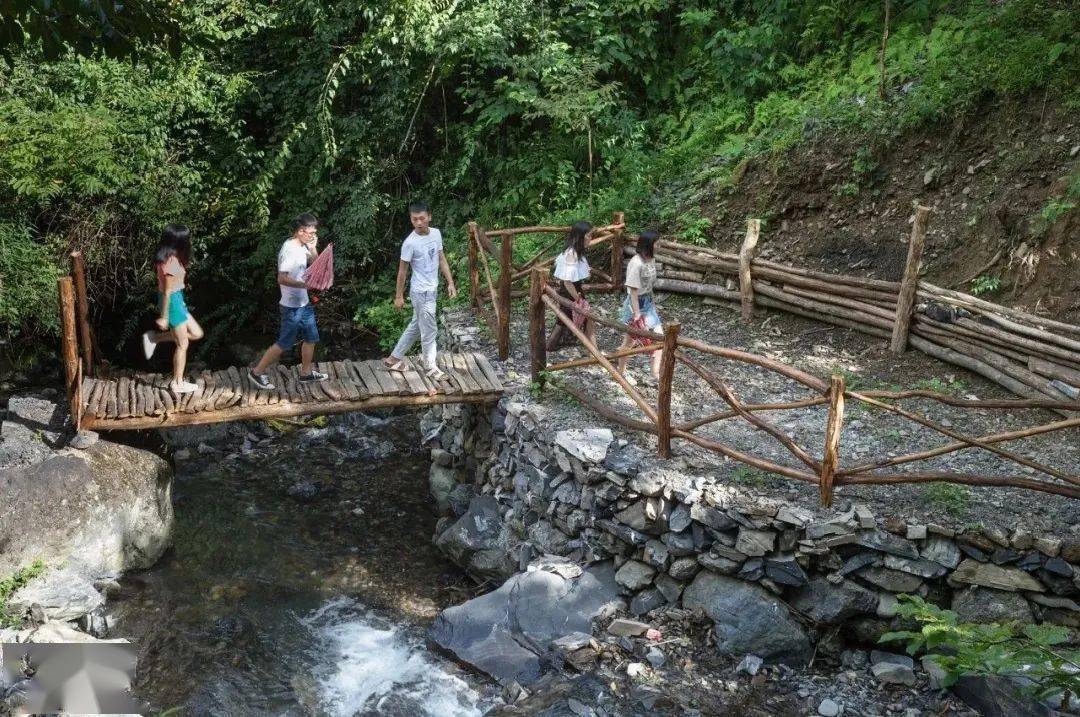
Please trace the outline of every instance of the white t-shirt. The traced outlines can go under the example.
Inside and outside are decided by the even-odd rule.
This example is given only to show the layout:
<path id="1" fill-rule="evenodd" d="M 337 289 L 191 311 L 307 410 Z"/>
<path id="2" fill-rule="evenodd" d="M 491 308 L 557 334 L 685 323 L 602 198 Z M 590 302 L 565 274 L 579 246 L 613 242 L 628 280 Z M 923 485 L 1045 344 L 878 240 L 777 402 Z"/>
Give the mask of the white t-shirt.
<path id="1" fill-rule="evenodd" d="M 278 255 L 278 272 L 286 272 L 290 278 L 299 281 L 303 281 L 303 276 L 308 264 L 308 253 L 305 247 L 291 238 L 283 243 Z M 281 295 L 280 304 L 285 307 L 296 308 L 306 306 L 309 302 L 308 291 L 304 288 L 293 287 L 279 284 Z"/>
<path id="2" fill-rule="evenodd" d="M 443 249 L 441 233 L 439 229 L 431 227 L 426 235 L 420 235 L 413 231 L 407 236 L 402 245 L 400 259 L 410 263 L 412 272 L 410 292 L 418 292 L 437 291 L 438 287 L 439 263 L 439 254 Z"/>
<path id="3" fill-rule="evenodd" d="M 585 256 L 578 257 L 573 248 L 569 248 L 556 257 L 553 275 L 555 279 L 575 282 L 587 279 L 590 275 L 590 269 Z"/>
<path id="4" fill-rule="evenodd" d="M 638 289 L 639 295 L 652 294 L 657 274 L 655 261 L 644 261 L 640 256 L 636 255 L 627 263 L 625 285 L 628 289 L 632 287 Z"/>

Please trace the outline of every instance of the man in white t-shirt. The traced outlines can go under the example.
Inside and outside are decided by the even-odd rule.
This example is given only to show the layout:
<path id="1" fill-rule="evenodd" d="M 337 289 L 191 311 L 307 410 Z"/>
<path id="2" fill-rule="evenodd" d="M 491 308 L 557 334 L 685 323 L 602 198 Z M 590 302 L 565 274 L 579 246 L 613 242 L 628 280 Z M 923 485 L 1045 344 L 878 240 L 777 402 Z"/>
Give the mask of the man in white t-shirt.
<path id="1" fill-rule="evenodd" d="M 403 358 L 419 337 L 422 348 L 422 358 L 428 377 L 436 381 L 446 376 L 436 367 L 436 300 L 438 289 L 438 275 L 441 270 L 446 279 L 448 298 L 456 298 L 457 290 L 443 251 L 441 230 L 430 226 L 430 210 L 426 204 L 416 202 L 409 205 L 410 220 L 414 230 L 402 243 L 394 303 L 396 309 L 401 310 L 404 305 L 404 288 L 406 276 L 411 268 L 410 298 L 413 308 L 413 316 L 389 357 L 383 360 L 389 370 L 403 371 L 406 367 Z"/>
<path id="2" fill-rule="evenodd" d="M 302 382 L 322 381 L 328 378 L 327 374 L 315 371 L 312 364 L 315 346 L 319 341 L 314 309 L 309 300 L 304 274 L 308 266 L 318 256 L 317 239 L 318 220 L 313 215 L 304 213 L 295 218 L 292 223 L 293 235 L 284 242 L 278 254 L 277 264 L 280 293 L 280 331 L 277 341 L 267 349 L 260 361 L 248 373 L 249 380 L 260 389 L 273 390 L 275 386 L 267 374 L 269 367 L 278 361 L 283 353 L 294 346 L 298 337 L 301 341 L 301 366 L 298 379 Z"/>

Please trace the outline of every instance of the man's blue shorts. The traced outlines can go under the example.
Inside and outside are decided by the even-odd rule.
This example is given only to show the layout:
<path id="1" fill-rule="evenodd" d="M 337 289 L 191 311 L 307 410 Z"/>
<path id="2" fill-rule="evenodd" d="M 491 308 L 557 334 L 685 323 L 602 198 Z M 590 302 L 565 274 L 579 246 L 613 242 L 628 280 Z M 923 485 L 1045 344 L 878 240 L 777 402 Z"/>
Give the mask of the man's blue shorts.
<path id="1" fill-rule="evenodd" d="M 316 323 L 314 308 L 311 304 L 296 308 L 279 305 L 280 311 L 280 331 L 276 344 L 284 351 L 291 349 L 296 342 L 298 335 L 301 341 L 314 344 L 319 342 L 319 335 Z"/>

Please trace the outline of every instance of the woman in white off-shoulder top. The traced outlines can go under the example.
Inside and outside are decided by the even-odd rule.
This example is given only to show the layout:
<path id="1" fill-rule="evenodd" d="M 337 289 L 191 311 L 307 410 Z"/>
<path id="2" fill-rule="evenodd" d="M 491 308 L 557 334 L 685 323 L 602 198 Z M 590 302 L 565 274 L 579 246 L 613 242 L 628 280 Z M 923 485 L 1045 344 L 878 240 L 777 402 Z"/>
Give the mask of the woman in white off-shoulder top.
<path id="1" fill-rule="evenodd" d="M 556 257 L 553 275 L 558 293 L 565 298 L 576 302 L 581 301 L 587 307 L 582 289 L 583 281 L 589 277 L 590 269 L 585 254 L 587 236 L 592 228 L 591 223 L 579 221 L 572 225 L 566 236 L 564 251 Z M 557 319 L 547 341 L 547 351 L 553 351 L 557 349 L 564 336 L 568 331 L 561 321 Z M 576 325 L 584 324 L 584 330 L 591 342 L 595 343 L 595 327 L 593 321 L 566 309 L 567 314 L 574 315 Z"/>

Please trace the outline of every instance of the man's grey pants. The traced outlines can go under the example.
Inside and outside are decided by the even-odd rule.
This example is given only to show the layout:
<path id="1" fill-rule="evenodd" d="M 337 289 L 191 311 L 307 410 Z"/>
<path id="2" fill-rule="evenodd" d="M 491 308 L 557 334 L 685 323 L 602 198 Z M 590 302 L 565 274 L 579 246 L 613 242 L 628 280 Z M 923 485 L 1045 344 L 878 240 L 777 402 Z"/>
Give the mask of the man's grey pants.
<path id="1" fill-rule="evenodd" d="M 437 327 L 436 318 L 436 291 L 410 292 L 410 298 L 413 308 L 413 317 L 401 336 L 392 352 L 392 356 L 400 359 L 405 356 L 415 343 L 418 337 L 421 342 L 423 363 L 427 369 L 435 368 Z"/>

